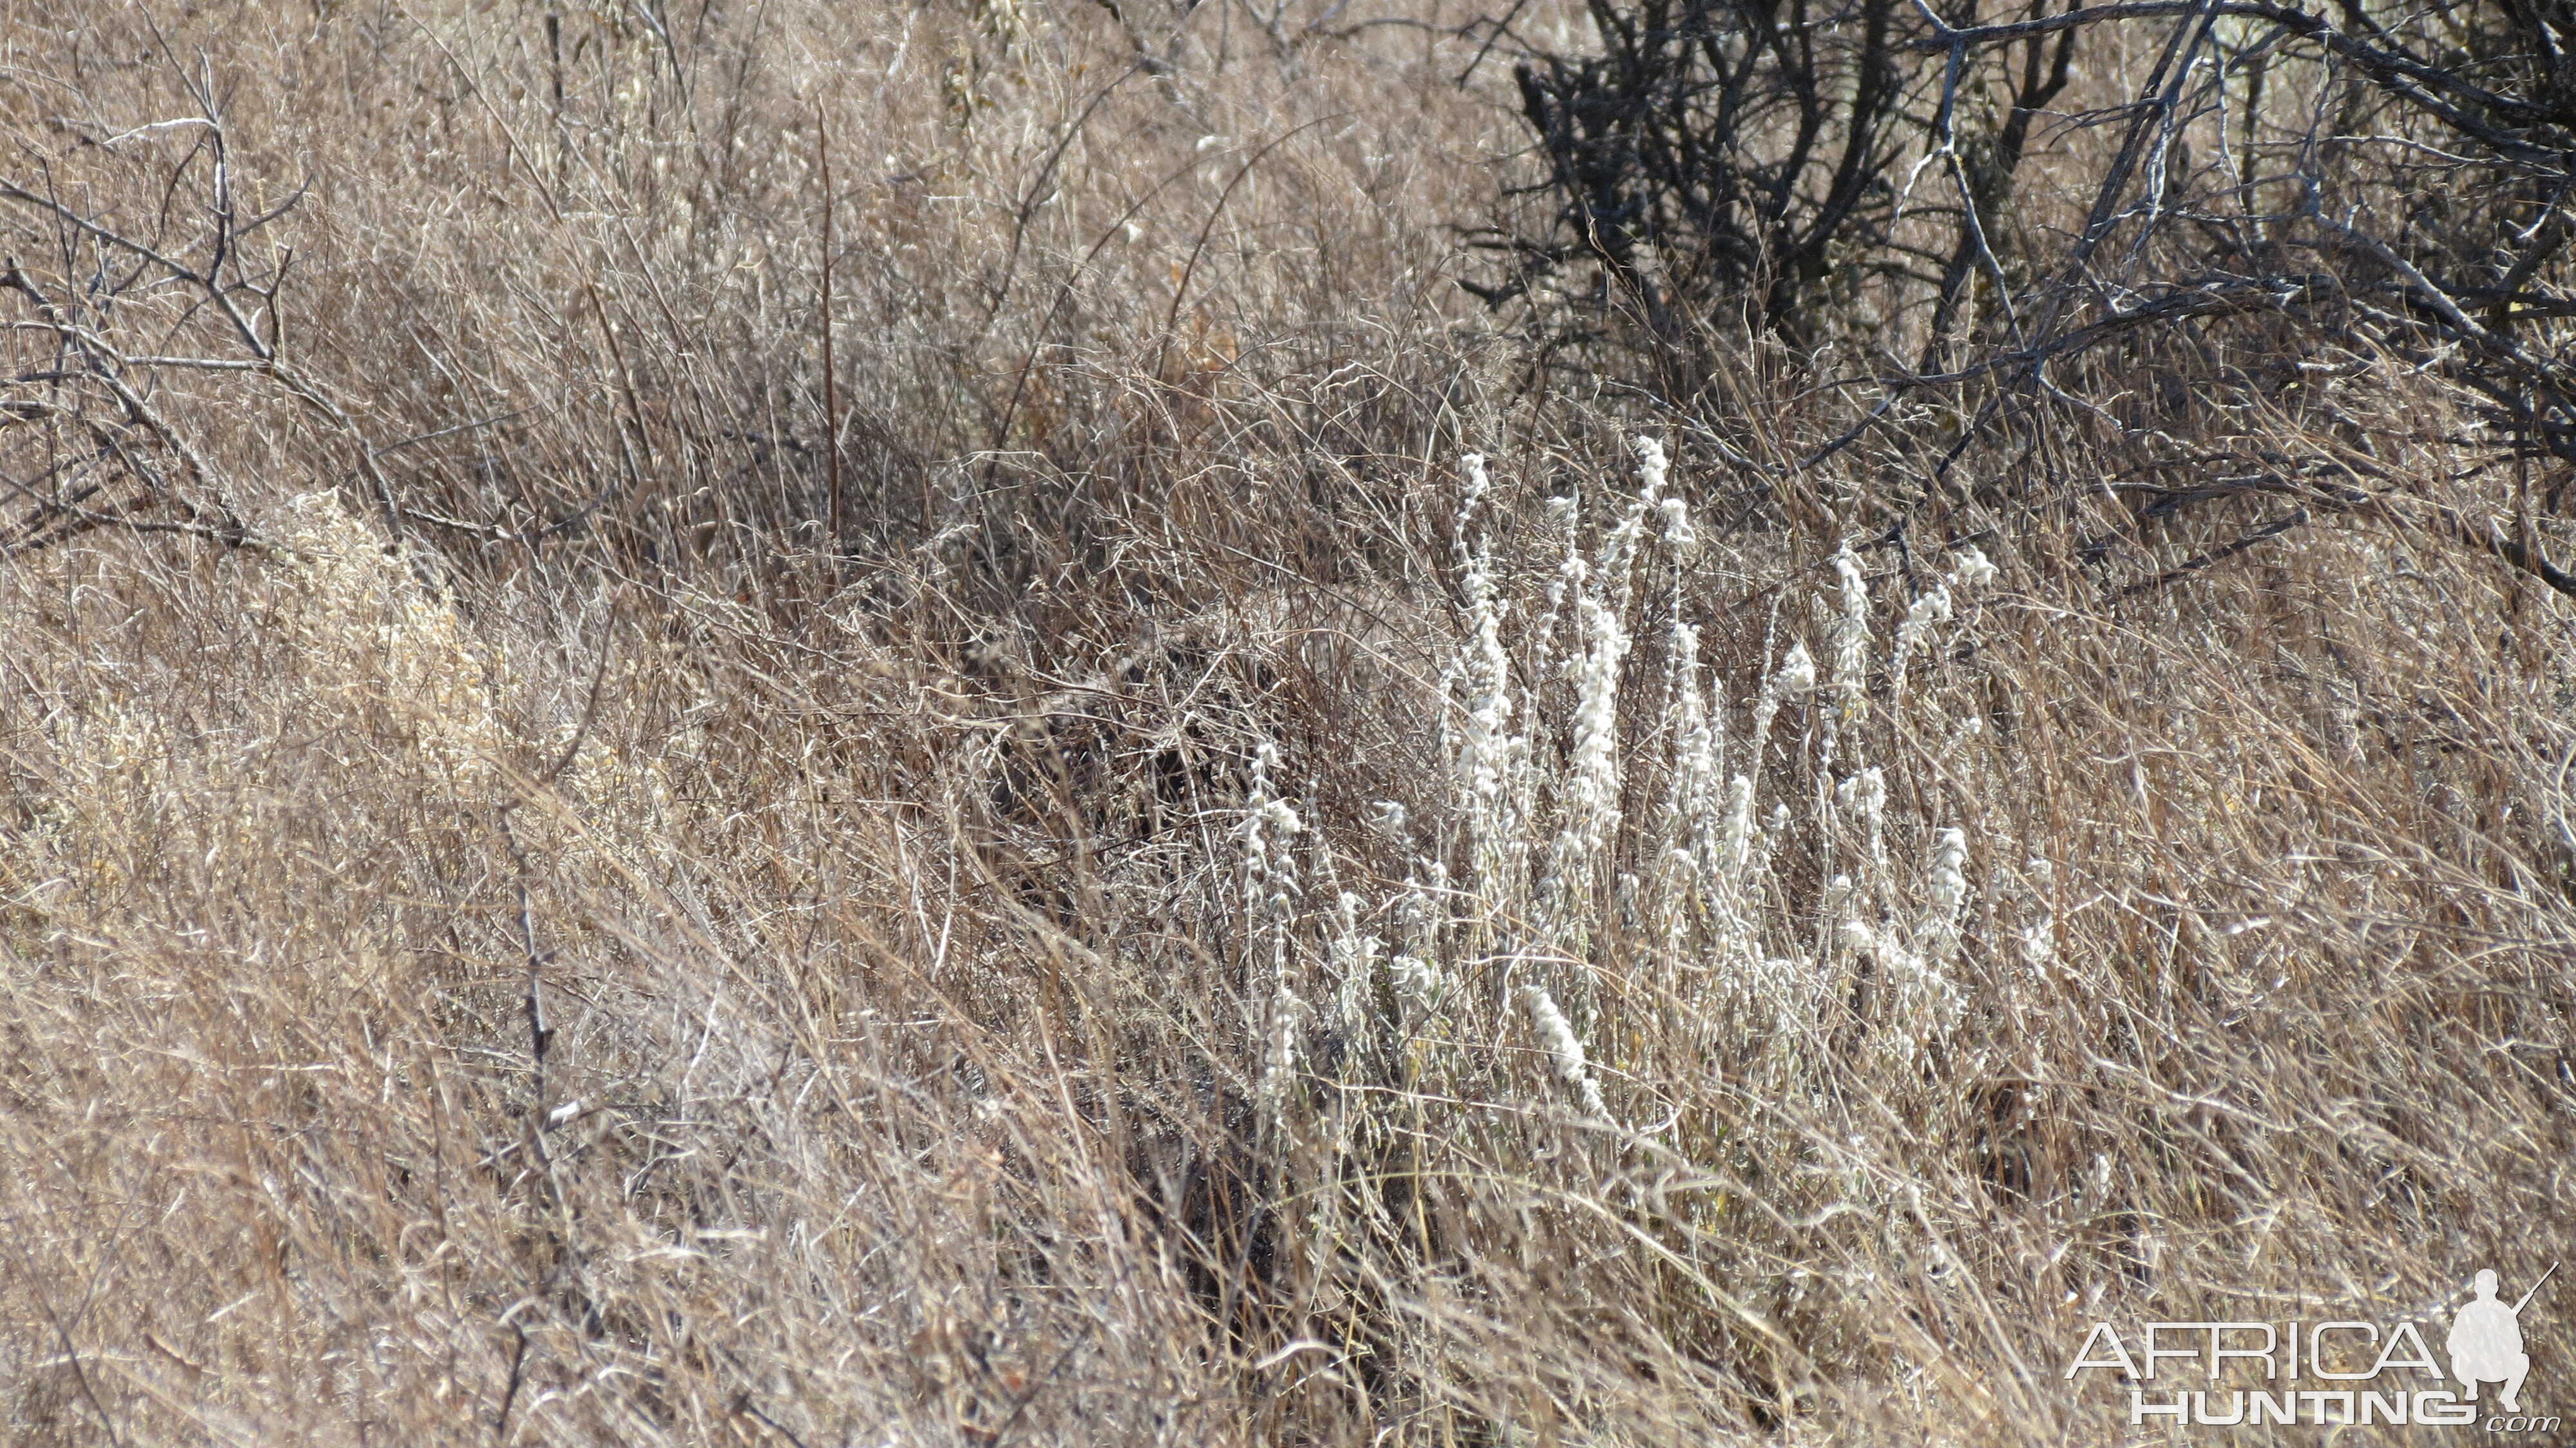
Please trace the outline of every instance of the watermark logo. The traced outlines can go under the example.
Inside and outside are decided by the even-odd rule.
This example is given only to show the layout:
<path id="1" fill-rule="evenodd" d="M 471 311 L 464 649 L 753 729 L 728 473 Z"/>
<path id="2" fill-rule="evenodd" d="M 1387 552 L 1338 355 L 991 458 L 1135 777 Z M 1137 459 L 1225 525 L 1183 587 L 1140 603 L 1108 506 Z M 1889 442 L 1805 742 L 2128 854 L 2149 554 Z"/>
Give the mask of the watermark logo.
<path id="1" fill-rule="evenodd" d="M 2529 1372 L 2530 1360 L 2523 1347 L 2518 1316 L 2540 1284 L 2510 1308 L 2497 1299 L 2499 1276 L 2492 1270 L 2480 1270 L 2475 1279 L 2475 1298 L 2457 1313 L 2447 1343 L 2456 1376 L 2464 1383 L 2466 1399 L 2476 1400 L 2481 1382 L 2503 1382 L 2500 1404 L 2507 1413 L 2519 1413 L 2518 1396 Z"/>
<path id="2" fill-rule="evenodd" d="M 2063 1376 L 2082 1385 L 2087 1373 L 2114 1372 L 2128 1387 L 2129 1424 L 2226 1426 L 2372 1424 L 2482 1427 L 2491 1432 L 2557 1432 L 2562 1420 L 2525 1411 L 2520 1397 L 2533 1366 L 2522 1332 L 2521 1312 L 2557 1270 L 2555 1263 L 2517 1302 L 2504 1303 L 2496 1271 L 2480 1270 L 2472 1283 L 2473 1297 L 2455 1312 L 2444 1344 L 2446 1361 L 2437 1360 L 2417 1322 L 2162 1322 L 2133 1327 L 2126 1337 L 2110 1322 L 2095 1323 Z M 2501 1389 L 2482 1403 L 2479 1390 L 2490 1384 Z M 2197 1376 L 2199 1388 L 2167 1386 Z"/>

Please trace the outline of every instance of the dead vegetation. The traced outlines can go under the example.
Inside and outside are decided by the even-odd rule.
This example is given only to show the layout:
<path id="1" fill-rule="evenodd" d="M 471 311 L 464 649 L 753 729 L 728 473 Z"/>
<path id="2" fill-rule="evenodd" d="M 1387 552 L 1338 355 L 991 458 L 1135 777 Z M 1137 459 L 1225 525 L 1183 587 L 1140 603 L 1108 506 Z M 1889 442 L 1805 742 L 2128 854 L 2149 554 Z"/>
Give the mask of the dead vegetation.
<path id="1" fill-rule="evenodd" d="M 2576 656 L 2558 285 L 2564 150 L 2543 12 L 2346 13 L 2333 33 L 2264 5 L 2142 5 L 2078 22 L 1864 7 L 1893 66 L 1842 222 L 1790 257 L 1836 193 L 1810 190 L 1696 259 L 1645 233 L 1566 239 L 1565 168 L 1609 164 L 1549 131 L 1600 35 L 1572 12 L 1298 7 L 376 6 L 241 12 L 159 5 L 0 8 L 0 223 L 10 379 L 0 391 L 0 1415 L 24 1442 L 1531 1443 L 2120 1441 L 2125 1419 L 2059 1377 L 2091 1321 L 2421 1316 L 2487 1265 L 2529 1283 L 2567 1238 L 2576 1142 Z M 1841 54 L 1711 43 L 1791 103 L 1851 79 Z M 2246 177 L 2304 144 L 2337 165 L 2302 212 Z M 2544 1292 L 2523 1320 L 2541 1363 L 2563 1366 L 2565 1309 Z M 1779 174 L 1748 130 L 1737 180 Z"/>

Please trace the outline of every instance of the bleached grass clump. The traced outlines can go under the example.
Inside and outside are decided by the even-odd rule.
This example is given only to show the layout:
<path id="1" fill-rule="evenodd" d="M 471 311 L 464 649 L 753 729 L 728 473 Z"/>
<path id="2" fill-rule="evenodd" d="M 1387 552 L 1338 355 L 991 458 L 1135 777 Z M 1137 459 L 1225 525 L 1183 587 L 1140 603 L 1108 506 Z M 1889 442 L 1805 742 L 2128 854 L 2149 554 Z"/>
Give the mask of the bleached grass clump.
<path id="1" fill-rule="evenodd" d="M 299 652 L 304 696 L 375 737 L 407 740 L 450 804 L 471 811 L 487 810 L 525 786 L 530 770 L 503 767 L 516 754 L 554 770 L 553 782 L 582 807 L 588 827 L 579 848 L 636 863 L 658 853 L 641 842 L 660 838 L 671 798 L 671 760 L 621 756 L 605 730 L 583 727 L 591 692 L 577 663 L 567 665 L 534 737 L 515 741 L 498 708 L 503 698 L 526 694 L 547 670 L 474 637 L 453 600 L 423 581 L 376 529 L 328 492 L 288 498 L 274 525 L 285 548 L 270 620 Z M 596 677 L 601 692 L 613 698 L 647 687 L 638 659 L 611 656 Z M 740 606 L 685 588 L 681 605 L 692 612 Z"/>
<path id="2" fill-rule="evenodd" d="M 1969 897 L 1966 836 L 1959 827 L 1939 830 L 1923 878 L 1921 914 L 1909 922 L 1887 913 L 1870 920 L 1870 887 L 1848 874 L 1834 875 L 1825 892 L 1825 913 L 1836 922 L 1832 938 L 1843 954 L 1875 973 L 1875 994 L 1884 997 L 1882 1042 L 1897 1059 L 1911 1060 L 1950 1031 L 1957 1021 L 1961 993 L 1949 972 L 1959 944 L 1958 917 Z"/>
<path id="3" fill-rule="evenodd" d="M 182 798 L 170 730 L 158 715 L 113 696 L 93 701 L 60 728 L 61 766 L 67 793 L 85 802 L 77 813 L 56 807 L 42 810 L 17 859 L 0 863 L 9 873 L 0 878 L 22 877 L 28 886 L 78 886 L 114 891 L 130 884 L 127 842 L 149 834 L 155 822 L 172 817 Z M 220 831 L 208 856 L 217 859 L 225 849 L 258 849 L 261 842 L 241 832 Z M 48 880 L 58 870 L 69 878 Z"/>
<path id="4" fill-rule="evenodd" d="M 462 795 L 487 795 L 495 784 L 491 768 L 508 740 L 493 709 L 493 692 L 510 680 L 490 677 L 453 607 L 420 584 L 368 524 L 351 515 L 335 495 L 318 492 L 291 498 L 278 527 L 297 583 L 275 618 L 306 660 L 303 673 L 317 692 L 336 692 L 351 715 L 383 717 Z"/>
<path id="5" fill-rule="evenodd" d="M 1943 749 L 1908 746 L 1900 709 L 1940 717 L 1944 632 L 1975 620 L 1966 601 L 1997 572 L 1973 547 L 1889 622 L 1890 652 L 1874 655 L 1877 608 L 1856 547 L 1839 547 L 1826 588 L 1783 598 L 1765 647 L 1773 662 L 1731 691 L 1722 659 L 1712 668 L 1687 503 L 1670 494 L 1670 461 L 1654 439 L 1637 440 L 1637 489 L 1588 542 L 1580 509 L 1564 498 L 1547 504 L 1546 563 L 1515 563 L 1495 548 L 1497 495 L 1484 457 L 1469 454 L 1456 535 L 1466 629 L 1449 667 L 1445 727 L 1461 873 L 1453 893 L 1436 839 L 1418 854 L 1403 805 L 1373 805 L 1374 829 L 1409 855 L 1390 947 L 1361 927 L 1372 907 L 1359 891 L 1340 892 L 1321 949 L 1345 1037 L 1364 1040 L 1382 1009 L 1405 1043 L 1406 1071 L 1465 1070 L 1471 1052 L 1421 1049 L 1485 1013 L 1516 1007 L 1530 1023 L 1556 1082 L 1588 1118 L 1611 1115 L 1584 1039 L 1618 1040 L 1624 1070 L 1654 1070 L 1627 1057 L 1656 1041 L 1736 1042 L 1773 1090 L 1820 1091 L 1832 1041 L 1857 1031 L 1883 1059 L 1917 1060 L 1955 1029 L 1963 996 L 1954 979 L 1974 894 L 1966 829 L 1907 816 L 1898 802 L 1937 804 L 1963 785 Z M 1290 887 L 1275 849 L 1296 823 L 1268 791 L 1275 758 L 1264 749 L 1246 814 L 1253 926 L 1267 999 L 1262 1098 L 1274 1121 L 1298 1058 L 1299 1005 L 1289 985 Z M 1628 677 L 1628 660 L 1653 647 L 1665 674 L 1650 704 Z M 1518 874 L 1534 839 L 1552 841 L 1544 880 Z M 1513 979 L 1512 960 L 1558 960 L 1547 980 Z M 1534 626 L 1513 635 L 1504 627 L 1526 588 Z M 1807 897 L 1776 874 L 1812 870 L 1825 887 Z M 1632 789 L 1660 803 L 1649 816 L 1630 818 Z M 1873 665 L 1884 665 L 1883 708 L 1873 708 Z M 1652 580 L 1654 608 L 1639 608 L 1641 576 Z M 1656 1028 L 1640 1035 L 1638 1008 L 1649 1004 Z M 1894 862 L 1919 847 L 1919 874 Z M 1500 997 L 1476 993 L 1499 974 Z"/>
<path id="6" fill-rule="evenodd" d="M 1633 644 L 1625 623 L 1633 597 L 1634 566 L 1646 535 L 1645 520 L 1658 504 L 1668 478 L 1668 460 L 1659 442 L 1647 436 L 1636 439 L 1639 487 L 1635 500 L 1605 537 L 1598 570 L 1570 570 L 1569 581 L 1589 574 L 1593 590 L 1578 602 L 1579 638 L 1583 641 L 1578 659 L 1569 659 L 1576 682 L 1575 734 L 1566 799 L 1568 822 L 1558 846 L 1557 874 L 1566 899 L 1575 899 L 1603 867 L 1620 824 L 1621 768 L 1617 704 L 1624 662 Z"/>

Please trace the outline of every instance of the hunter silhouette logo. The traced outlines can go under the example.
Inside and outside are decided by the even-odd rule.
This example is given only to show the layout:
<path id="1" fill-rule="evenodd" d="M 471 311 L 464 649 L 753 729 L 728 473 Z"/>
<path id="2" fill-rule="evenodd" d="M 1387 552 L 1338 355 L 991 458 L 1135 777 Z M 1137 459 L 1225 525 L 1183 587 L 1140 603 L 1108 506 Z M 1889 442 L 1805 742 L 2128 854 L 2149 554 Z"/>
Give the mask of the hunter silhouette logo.
<path id="1" fill-rule="evenodd" d="M 2453 1312 L 2443 1357 L 2437 1359 L 2426 1336 L 2440 1327 L 2431 1317 L 2385 1323 L 2355 1320 L 2270 1323 L 2247 1321 L 2152 1322 L 2132 1328 L 2127 1339 L 2108 1321 L 2095 1324 L 2064 1374 L 2071 1381 L 2093 1371 L 2114 1372 L 2128 1390 L 2128 1422 L 2135 1427 L 2162 1418 L 2172 1426 L 2411 1424 L 2427 1426 L 2482 1426 L 2491 1433 L 2556 1433 L 2562 1419 L 2525 1414 L 2520 1395 L 2533 1365 L 2522 1334 L 2521 1312 L 2558 1271 L 2555 1263 L 2510 1306 L 2499 1298 L 2500 1275 L 2490 1268 L 2475 1273 L 2472 1298 Z M 2479 1402 L 2482 1385 L 2501 1385 L 2488 1404 Z"/>
<path id="2" fill-rule="evenodd" d="M 2458 1310 L 2447 1343 L 2455 1375 L 2462 1381 L 2465 1399 L 2475 1402 L 2481 1382 L 2503 1382 L 2500 1406 L 2508 1413 L 2519 1413 L 2518 1395 L 2529 1372 L 2530 1358 L 2524 1350 L 2518 1314 L 2555 1271 L 2556 1265 L 2509 1309 L 2497 1299 L 2499 1276 L 2494 1270 L 2481 1270 L 2474 1279 L 2475 1299 Z"/>

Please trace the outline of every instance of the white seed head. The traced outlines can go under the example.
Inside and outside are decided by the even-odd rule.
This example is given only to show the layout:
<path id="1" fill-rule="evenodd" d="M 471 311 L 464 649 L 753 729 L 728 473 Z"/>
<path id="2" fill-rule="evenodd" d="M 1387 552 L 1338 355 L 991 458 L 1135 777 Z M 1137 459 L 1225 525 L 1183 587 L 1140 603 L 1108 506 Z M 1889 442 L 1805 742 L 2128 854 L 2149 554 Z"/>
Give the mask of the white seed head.
<path id="1" fill-rule="evenodd" d="M 1284 800 L 1273 800 L 1267 802 L 1263 808 L 1263 818 L 1268 827 L 1282 837 L 1292 837 L 1302 829 L 1302 823 L 1292 808 Z"/>
<path id="2" fill-rule="evenodd" d="M 1685 549 L 1695 545 L 1697 538 L 1689 520 L 1688 502 L 1679 497 L 1666 497 L 1659 505 L 1665 519 L 1665 542 L 1674 549 Z"/>
<path id="3" fill-rule="evenodd" d="M 1873 856 L 1877 855 L 1888 795 L 1883 768 L 1872 766 L 1845 779 L 1835 790 L 1837 803 L 1867 829 Z"/>
<path id="4" fill-rule="evenodd" d="M 1493 869 L 1518 831 L 1510 786 L 1512 762 L 1510 659 L 1500 634 L 1505 611 L 1494 584 L 1489 553 L 1481 546 L 1468 564 L 1464 585 L 1469 605 L 1470 638 L 1459 671 L 1467 698 L 1461 766 L 1466 787 L 1468 822 L 1481 868 Z"/>
<path id="5" fill-rule="evenodd" d="M 1859 561 L 1847 540 L 1832 561 L 1840 580 L 1838 612 L 1831 627 L 1832 658 L 1831 685 L 1846 715 L 1856 707 L 1865 688 L 1870 638 L 1868 619 L 1868 590 Z"/>
<path id="6" fill-rule="evenodd" d="M 1813 689 L 1817 681 L 1816 667 L 1803 642 L 1794 643 L 1774 676 L 1774 681 L 1781 695 L 1803 694 Z"/>
<path id="7" fill-rule="evenodd" d="M 1752 784 L 1747 776 L 1738 773 L 1729 781 L 1728 802 L 1721 834 L 1720 870 L 1729 883 L 1739 883 L 1752 862 L 1756 845 L 1755 803 Z"/>
<path id="8" fill-rule="evenodd" d="M 1925 885 L 1926 911 L 1919 938 L 1932 944 L 1936 955 L 1946 958 L 1948 946 L 1956 941 L 1958 915 L 1968 899 L 1969 886 L 1964 867 L 1968 853 L 1964 831 L 1954 826 L 1940 830 L 1927 871 Z"/>
<path id="9" fill-rule="evenodd" d="M 1272 1001 L 1259 1094 L 1265 1113 L 1275 1125 L 1284 1125 L 1288 1097 L 1301 1054 L 1298 1047 L 1298 1029 L 1307 1007 L 1282 983 Z"/>
<path id="10" fill-rule="evenodd" d="M 1668 461 L 1660 441 L 1650 436 L 1641 435 L 1634 440 L 1634 446 L 1639 458 L 1640 497 L 1650 502 L 1660 494 L 1667 481 Z"/>
<path id="11" fill-rule="evenodd" d="M 1924 648 L 1929 642 L 1937 625 L 1949 621 L 1953 615 L 1951 595 L 1946 584 L 1936 584 L 1912 602 L 1898 629 L 1891 666 L 1893 675 L 1901 682 L 1910 656 Z"/>
<path id="12" fill-rule="evenodd" d="M 1594 858 L 1605 857 L 1619 821 L 1618 697 L 1621 660 L 1630 646 L 1616 611 L 1586 597 L 1580 608 L 1592 645 L 1579 678 L 1575 737 L 1569 795 L 1569 830 L 1584 853 Z"/>
<path id="13" fill-rule="evenodd" d="M 1952 578 L 1971 589 L 1980 589 L 1990 586 L 1998 576 L 1999 569 L 1975 545 L 1966 545 L 1954 553 L 1955 563 Z"/>
<path id="14" fill-rule="evenodd" d="M 1537 984 L 1524 984 L 1520 989 L 1521 998 L 1532 1019 L 1539 1041 L 1550 1057 L 1551 1068 L 1557 1079 L 1577 1096 L 1587 1116 L 1606 1116 L 1598 1086 L 1589 1073 L 1586 1052 L 1570 1023 L 1549 994 Z"/>

